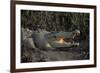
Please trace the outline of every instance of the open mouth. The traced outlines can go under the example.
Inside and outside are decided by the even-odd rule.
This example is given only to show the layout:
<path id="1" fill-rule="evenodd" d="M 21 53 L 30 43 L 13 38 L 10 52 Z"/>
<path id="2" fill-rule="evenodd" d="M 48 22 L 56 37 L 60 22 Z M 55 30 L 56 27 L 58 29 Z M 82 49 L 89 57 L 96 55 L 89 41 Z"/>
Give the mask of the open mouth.
<path id="1" fill-rule="evenodd" d="M 51 38 L 48 39 L 47 37 L 48 41 L 48 42 L 52 47 L 56 48 L 60 47 L 58 48 L 62 47 L 66 48 L 67 47 L 75 47 L 73 46 L 78 47 L 79 47 L 79 46 L 80 33 L 77 29 L 77 31 L 69 32 L 57 32 L 52 34 L 51 32 Z"/>

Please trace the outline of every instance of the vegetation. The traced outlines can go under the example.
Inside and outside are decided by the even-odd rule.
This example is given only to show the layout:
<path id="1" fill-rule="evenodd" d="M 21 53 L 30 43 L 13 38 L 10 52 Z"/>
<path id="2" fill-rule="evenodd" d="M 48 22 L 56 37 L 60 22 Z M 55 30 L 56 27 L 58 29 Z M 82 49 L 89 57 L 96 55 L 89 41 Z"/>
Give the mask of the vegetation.
<path id="1" fill-rule="evenodd" d="M 89 33 L 89 13 L 82 13 L 66 12 L 61 12 L 45 11 L 39 11 L 25 10 L 21 10 L 21 23 L 22 27 L 32 29 L 30 30 L 35 30 L 39 28 L 42 29 L 46 29 L 48 31 L 72 31 L 76 29 L 80 30 L 81 31 L 81 35 L 83 39 L 86 39 L 86 36 L 89 37 L 88 35 Z"/>

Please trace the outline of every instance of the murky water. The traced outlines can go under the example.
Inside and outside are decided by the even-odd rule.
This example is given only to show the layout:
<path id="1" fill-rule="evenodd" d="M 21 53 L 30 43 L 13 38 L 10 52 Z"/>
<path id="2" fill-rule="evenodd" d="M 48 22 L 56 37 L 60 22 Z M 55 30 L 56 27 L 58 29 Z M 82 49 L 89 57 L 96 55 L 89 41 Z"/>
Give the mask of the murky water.
<path id="1" fill-rule="evenodd" d="M 79 44 L 81 45 L 78 47 L 63 48 L 57 48 L 53 50 L 44 50 L 40 49 L 42 50 L 38 49 L 37 50 L 35 49 L 36 50 L 31 49 L 25 50 L 21 50 L 23 51 L 21 57 L 21 62 L 41 62 L 56 61 L 61 61 L 76 60 L 82 60 L 89 59 L 89 48 L 86 46 L 87 45 L 89 44 L 86 44 L 86 43 L 87 42 L 83 42 Z M 82 49 L 82 47 L 83 45 L 84 47 Z M 84 45 L 85 43 L 86 45 L 85 46 Z"/>

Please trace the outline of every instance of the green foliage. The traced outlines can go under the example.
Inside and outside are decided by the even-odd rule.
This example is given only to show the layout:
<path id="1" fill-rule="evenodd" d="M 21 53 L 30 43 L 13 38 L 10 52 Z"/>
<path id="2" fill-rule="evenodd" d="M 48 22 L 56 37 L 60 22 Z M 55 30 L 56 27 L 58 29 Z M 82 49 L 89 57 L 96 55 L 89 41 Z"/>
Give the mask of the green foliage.
<path id="1" fill-rule="evenodd" d="M 21 10 L 21 26 L 25 28 L 28 28 L 34 30 L 39 29 L 37 28 L 46 29 L 48 31 L 72 31 L 76 29 L 78 29 L 82 32 L 81 33 L 83 39 L 86 35 L 89 37 L 89 13 L 82 13 L 66 12 L 62 12 L 46 11 L 39 11 L 25 10 Z"/>

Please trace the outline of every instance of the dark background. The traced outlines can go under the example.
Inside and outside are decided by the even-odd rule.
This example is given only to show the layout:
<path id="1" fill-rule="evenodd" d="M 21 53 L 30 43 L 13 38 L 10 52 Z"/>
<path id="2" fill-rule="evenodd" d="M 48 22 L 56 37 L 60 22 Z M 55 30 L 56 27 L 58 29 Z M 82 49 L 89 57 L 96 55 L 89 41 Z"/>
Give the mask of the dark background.
<path id="1" fill-rule="evenodd" d="M 72 31 L 76 29 L 80 30 L 81 31 L 81 35 L 82 39 L 86 39 L 86 37 L 89 37 L 89 13 L 82 13 L 66 12 L 59 12 L 43 11 L 37 11 L 25 10 L 21 10 L 21 23 L 22 27 L 31 29 L 35 30 L 39 28 L 46 29 L 48 31 Z"/>

